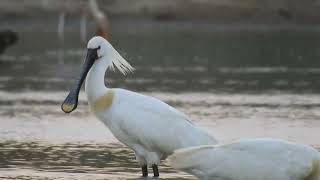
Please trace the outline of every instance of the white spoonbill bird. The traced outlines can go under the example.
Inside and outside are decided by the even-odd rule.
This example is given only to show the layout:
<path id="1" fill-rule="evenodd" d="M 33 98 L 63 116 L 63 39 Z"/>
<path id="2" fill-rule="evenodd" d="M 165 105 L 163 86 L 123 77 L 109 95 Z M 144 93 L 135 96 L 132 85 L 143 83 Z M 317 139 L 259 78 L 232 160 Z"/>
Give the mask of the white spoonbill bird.
<path id="1" fill-rule="evenodd" d="M 135 153 L 136 158 L 142 169 L 142 176 L 148 176 L 147 166 L 151 166 L 155 177 L 159 176 L 158 168 L 158 164 L 177 149 L 193 146 L 216 144 L 216 140 L 196 126 L 182 113 L 165 103 L 157 99 L 130 91 L 117 88 L 109 88 L 105 86 L 105 73 L 108 67 L 114 68 L 115 67 L 124 74 L 131 72 L 135 69 L 111 46 L 108 41 L 101 37 L 97 36 L 92 38 L 88 43 L 87 48 L 87 54 L 80 77 L 75 86 L 70 92 L 61 107 L 64 112 L 70 113 L 77 107 L 79 91 L 84 80 L 86 78 L 85 90 L 90 107 L 92 111 L 110 130 L 117 139 L 132 149 Z"/>
<path id="2" fill-rule="evenodd" d="M 219 145 L 210 145 L 187 148 L 175 151 L 173 155 L 169 156 L 168 160 L 173 167 L 187 172 L 194 175 L 203 180 L 320 180 L 320 153 L 315 149 L 309 146 L 287 142 L 282 140 L 270 139 L 246 139 L 229 144 Z"/>

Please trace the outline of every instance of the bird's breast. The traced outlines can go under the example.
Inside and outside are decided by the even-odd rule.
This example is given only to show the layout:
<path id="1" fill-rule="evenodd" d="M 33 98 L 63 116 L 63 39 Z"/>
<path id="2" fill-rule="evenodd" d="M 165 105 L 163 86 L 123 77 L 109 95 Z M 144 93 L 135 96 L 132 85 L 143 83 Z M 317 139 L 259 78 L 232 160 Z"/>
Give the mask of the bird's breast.
<path id="1" fill-rule="evenodd" d="M 108 90 L 105 94 L 101 96 L 97 99 L 92 102 L 89 103 L 90 109 L 91 107 L 92 112 L 97 113 L 105 112 L 109 110 L 111 107 L 114 101 L 114 98 L 115 94 L 113 90 Z"/>

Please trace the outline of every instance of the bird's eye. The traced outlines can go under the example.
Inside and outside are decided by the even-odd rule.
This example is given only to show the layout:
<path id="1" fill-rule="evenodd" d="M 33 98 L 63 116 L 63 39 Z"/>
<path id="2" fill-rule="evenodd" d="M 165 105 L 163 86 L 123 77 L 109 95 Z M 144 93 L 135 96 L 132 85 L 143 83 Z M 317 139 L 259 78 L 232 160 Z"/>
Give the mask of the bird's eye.
<path id="1" fill-rule="evenodd" d="M 99 45 L 97 49 L 100 49 L 102 47 L 100 46 Z"/>

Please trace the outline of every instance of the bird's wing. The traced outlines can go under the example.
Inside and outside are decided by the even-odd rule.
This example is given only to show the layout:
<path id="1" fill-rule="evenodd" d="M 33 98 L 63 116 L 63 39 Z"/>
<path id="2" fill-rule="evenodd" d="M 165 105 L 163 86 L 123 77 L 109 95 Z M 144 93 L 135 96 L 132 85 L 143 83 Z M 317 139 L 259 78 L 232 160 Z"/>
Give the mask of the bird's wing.
<path id="1" fill-rule="evenodd" d="M 118 103 L 118 115 L 122 122 L 120 128 L 129 136 L 137 142 L 138 142 L 151 151 L 154 150 L 159 150 L 165 154 L 172 153 L 175 149 L 180 148 L 187 147 L 192 145 L 211 144 L 216 140 L 190 122 L 188 118 L 182 113 L 172 107 L 157 99 L 150 97 L 137 94 L 128 93 L 122 95 L 121 103 Z M 126 111 L 127 116 L 122 115 Z"/>

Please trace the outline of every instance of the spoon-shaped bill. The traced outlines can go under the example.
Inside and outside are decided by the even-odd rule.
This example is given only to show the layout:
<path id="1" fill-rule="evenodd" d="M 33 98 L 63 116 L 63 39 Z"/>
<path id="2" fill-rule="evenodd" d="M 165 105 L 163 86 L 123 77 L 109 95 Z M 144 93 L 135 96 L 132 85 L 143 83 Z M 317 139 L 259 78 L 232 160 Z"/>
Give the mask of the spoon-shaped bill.
<path id="1" fill-rule="evenodd" d="M 76 82 L 75 86 L 74 87 L 69 93 L 65 100 L 64 101 L 61 106 L 62 111 L 66 113 L 69 113 L 76 109 L 78 104 L 78 98 L 81 87 L 90 69 L 94 63 L 94 61 L 98 58 L 97 53 L 98 48 L 94 49 L 88 49 L 86 58 L 82 68 L 82 73 L 81 71 L 80 77 Z"/>

